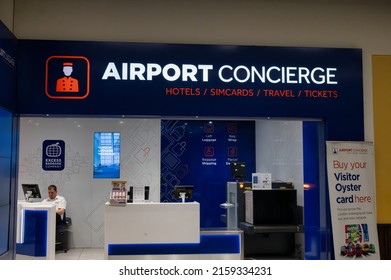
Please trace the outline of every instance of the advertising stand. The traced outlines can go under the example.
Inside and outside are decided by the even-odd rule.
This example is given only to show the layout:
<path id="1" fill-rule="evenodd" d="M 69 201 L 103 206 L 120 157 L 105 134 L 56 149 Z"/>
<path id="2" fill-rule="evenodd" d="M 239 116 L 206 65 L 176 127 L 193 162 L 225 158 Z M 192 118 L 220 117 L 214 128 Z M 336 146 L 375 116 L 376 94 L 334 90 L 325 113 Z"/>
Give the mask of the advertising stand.
<path id="1" fill-rule="evenodd" d="M 335 259 L 380 259 L 376 219 L 376 201 L 374 183 L 373 157 L 374 153 L 373 144 L 368 142 L 327 142 L 327 161 L 331 216 L 333 232 L 334 247 Z"/>

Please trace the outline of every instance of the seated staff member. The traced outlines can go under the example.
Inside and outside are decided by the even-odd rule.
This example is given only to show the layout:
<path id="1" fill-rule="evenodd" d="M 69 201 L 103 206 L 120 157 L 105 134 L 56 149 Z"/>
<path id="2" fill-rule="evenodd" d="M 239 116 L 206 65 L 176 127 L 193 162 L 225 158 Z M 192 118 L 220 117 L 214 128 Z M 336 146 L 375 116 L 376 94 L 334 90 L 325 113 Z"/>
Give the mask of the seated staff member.
<path id="1" fill-rule="evenodd" d="M 58 195 L 57 192 L 57 187 L 54 185 L 50 185 L 48 188 L 48 196 L 50 196 L 42 201 L 44 203 L 50 203 L 55 205 L 56 207 L 56 223 L 57 225 L 62 223 L 66 208 L 66 201 L 64 197 Z"/>

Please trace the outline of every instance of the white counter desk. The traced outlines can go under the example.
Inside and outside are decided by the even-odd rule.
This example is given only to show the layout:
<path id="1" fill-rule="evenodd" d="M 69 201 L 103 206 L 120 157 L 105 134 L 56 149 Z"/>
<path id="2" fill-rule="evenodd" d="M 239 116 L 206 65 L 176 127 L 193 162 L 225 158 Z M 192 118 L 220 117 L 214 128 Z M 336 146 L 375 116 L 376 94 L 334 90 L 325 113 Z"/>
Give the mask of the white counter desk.
<path id="1" fill-rule="evenodd" d="M 104 254 L 106 259 L 242 259 L 242 235 L 241 231 L 212 230 L 200 231 L 200 206 L 198 202 L 176 203 L 147 203 L 129 203 L 124 206 L 113 206 L 106 202 L 105 207 L 104 227 L 105 243 Z"/>

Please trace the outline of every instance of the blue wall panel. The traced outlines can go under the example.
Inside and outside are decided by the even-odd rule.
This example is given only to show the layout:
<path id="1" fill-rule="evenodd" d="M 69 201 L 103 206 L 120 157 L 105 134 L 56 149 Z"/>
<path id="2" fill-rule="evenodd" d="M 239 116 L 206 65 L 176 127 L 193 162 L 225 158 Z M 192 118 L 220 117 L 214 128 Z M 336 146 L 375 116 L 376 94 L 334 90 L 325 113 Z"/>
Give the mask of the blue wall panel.
<path id="1" fill-rule="evenodd" d="M 17 40 L 0 20 L 0 75 L 1 79 L 0 102 L 0 219 L 1 223 L 0 228 L 0 259 L 12 259 L 14 250 L 14 220 L 13 215 L 16 202 L 13 198 L 15 177 L 15 168 L 13 168 L 16 162 L 14 161 L 16 152 L 13 148 L 13 144 L 15 133 L 13 125 L 13 116 L 12 112 L 15 110 L 16 90 L 16 64 Z"/>
<path id="2" fill-rule="evenodd" d="M 11 191 L 12 188 L 11 183 L 11 166 L 12 162 L 11 155 L 12 143 L 11 145 L 12 133 L 12 114 L 0 108 L 0 219 L 1 223 L 0 228 L 0 256 L 9 250 L 10 231 L 10 223 Z"/>
<path id="3" fill-rule="evenodd" d="M 322 171 L 325 163 L 324 123 L 318 122 L 303 122 L 303 151 L 304 173 L 304 181 L 305 187 L 304 191 L 305 231 L 305 259 L 320 259 L 329 258 L 329 254 L 333 251 L 330 228 L 330 210 L 328 202 L 328 192 L 323 188 L 328 188 Z"/>
<path id="4" fill-rule="evenodd" d="M 24 210 L 24 243 L 17 243 L 16 252 L 19 254 L 33 256 L 41 257 L 46 256 L 47 241 L 48 211 L 46 210 Z"/>
<path id="5" fill-rule="evenodd" d="M 0 140 L 0 157 L 5 157 L 10 158 L 11 156 L 11 152 L 12 130 L 12 113 L 1 108 L 0 109 Z"/>
<path id="6" fill-rule="evenodd" d="M 16 64 L 17 40 L 1 21 L 0 22 L 0 75 L 2 83 L 1 83 L 0 106 L 9 110 L 12 111 L 15 109 L 16 75 Z"/>
<path id="7" fill-rule="evenodd" d="M 10 210 L 10 206 L 8 205 L 2 205 L 4 206 L 0 206 L 0 222 L 1 220 L 0 227 L 0 255 L 1 255 L 8 251 L 9 247 L 8 245 L 9 235 L 9 222 Z"/>
<path id="8" fill-rule="evenodd" d="M 9 158 L 4 158 L 0 157 L 0 206 L 7 205 L 11 204 L 10 203 L 11 179 L 10 180 L 11 170 L 11 159 Z"/>

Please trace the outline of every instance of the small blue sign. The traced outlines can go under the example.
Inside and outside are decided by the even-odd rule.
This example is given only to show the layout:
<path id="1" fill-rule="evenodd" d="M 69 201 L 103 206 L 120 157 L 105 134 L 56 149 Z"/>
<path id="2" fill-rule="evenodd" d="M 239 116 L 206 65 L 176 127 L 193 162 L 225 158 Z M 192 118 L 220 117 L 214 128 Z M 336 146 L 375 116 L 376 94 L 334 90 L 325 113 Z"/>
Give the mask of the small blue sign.
<path id="1" fill-rule="evenodd" d="M 62 140 L 46 140 L 43 142 L 42 155 L 42 166 L 43 170 L 48 171 L 61 171 L 64 169 L 65 165 L 65 142 Z"/>

